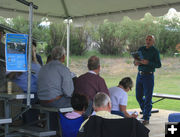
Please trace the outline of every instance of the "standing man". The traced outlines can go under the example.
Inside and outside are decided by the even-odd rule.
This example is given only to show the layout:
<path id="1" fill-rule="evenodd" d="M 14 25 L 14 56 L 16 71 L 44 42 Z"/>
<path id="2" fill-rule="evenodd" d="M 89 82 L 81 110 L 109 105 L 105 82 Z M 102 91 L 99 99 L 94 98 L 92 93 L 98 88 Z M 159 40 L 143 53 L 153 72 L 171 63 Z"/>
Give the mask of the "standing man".
<path id="1" fill-rule="evenodd" d="M 76 79 L 75 82 L 75 90 L 74 92 L 78 93 L 83 94 L 87 97 L 89 101 L 89 105 L 87 110 L 86 111 L 86 115 L 90 115 L 92 110 L 92 101 L 97 92 L 103 92 L 109 95 L 109 92 L 104 79 L 99 75 L 100 71 L 100 61 L 98 57 L 96 56 L 92 56 L 88 59 L 88 62 L 87 66 L 89 70 L 87 73 L 83 74 Z"/>
<path id="2" fill-rule="evenodd" d="M 138 51 L 142 53 L 143 59 L 139 60 L 134 59 L 134 63 L 137 67 L 138 65 L 138 72 L 136 82 L 136 98 L 139 104 L 143 114 L 143 124 L 145 125 L 149 124 L 149 120 L 151 115 L 152 103 L 152 97 L 154 85 L 154 76 L 155 68 L 160 68 L 161 66 L 160 56 L 158 50 L 154 47 L 155 39 L 153 35 L 148 35 L 146 38 L 146 45 L 139 48 Z"/>

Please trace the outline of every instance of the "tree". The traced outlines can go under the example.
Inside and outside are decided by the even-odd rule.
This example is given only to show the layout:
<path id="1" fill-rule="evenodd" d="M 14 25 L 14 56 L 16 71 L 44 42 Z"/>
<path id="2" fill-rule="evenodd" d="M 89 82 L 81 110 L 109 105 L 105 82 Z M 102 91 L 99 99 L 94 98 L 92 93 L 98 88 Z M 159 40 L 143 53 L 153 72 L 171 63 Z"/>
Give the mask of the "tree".
<path id="1" fill-rule="evenodd" d="M 163 18 L 159 20 L 159 29 L 160 31 L 157 43 L 157 46 L 159 50 L 162 54 L 166 54 L 170 55 L 174 54 L 175 51 L 176 53 L 176 45 L 180 43 L 180 21 L 175 19 L 171 21 L 169 20 L 164 20 Z"/>
<path id="2" fill-rule="evenodd" d="M 153 35 L 158 36 L 158 25 L 156 24 L 156 20 L 151 14 L 147 13 L 144 17 L 143 19 L 139 20 L 132 20 L 127 17 L 124 18 L 121 23 L 121 34 L 122 32 L 121 36 L 125 39 L 126 39 L 126 44 L 128 47 L 129 52 L 137 50 L 139 47 L 145 44 L 145 37 L 150 34 Z"/>

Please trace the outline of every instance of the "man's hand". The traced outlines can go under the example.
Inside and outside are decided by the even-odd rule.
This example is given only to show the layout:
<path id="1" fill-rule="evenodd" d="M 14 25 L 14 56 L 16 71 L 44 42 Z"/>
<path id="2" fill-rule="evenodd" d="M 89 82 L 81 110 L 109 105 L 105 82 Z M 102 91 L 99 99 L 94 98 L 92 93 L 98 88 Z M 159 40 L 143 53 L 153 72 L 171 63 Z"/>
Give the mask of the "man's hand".
<path id="1" fill-rule="evenodd" d="M 134 65 L 137 66 L 141 65 L 140 61 L 138 60 L 134 60 Z"/>
<path id="2" fill-rule="evenodd" d="M 142 64 L 146 65 L 150 62 L 148 60 L 144 60 L 144 59 L 139 62 Z"/>

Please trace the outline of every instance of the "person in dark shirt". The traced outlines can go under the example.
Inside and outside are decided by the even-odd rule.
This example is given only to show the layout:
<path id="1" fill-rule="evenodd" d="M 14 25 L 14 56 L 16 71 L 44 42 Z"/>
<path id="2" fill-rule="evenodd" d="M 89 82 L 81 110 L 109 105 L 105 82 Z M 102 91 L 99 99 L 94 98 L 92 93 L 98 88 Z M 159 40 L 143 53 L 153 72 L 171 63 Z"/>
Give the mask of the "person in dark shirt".
<path id="1" fill-rule="evenodd" d="M 139 104 L 143 114 L 143 123 L 144 125 L 149 124 L 149 120 L 151 115 L 152 103 L 152 97 L 154 85 L 154 76 L 155 68 L 160 68 L 161 66 L 160 56 L 158 50 L 154 47 L 155 39 L 153 35 L 148 35 L 146 38 L 146 45 L 139 48 L 138 51 L 142 53 L 143 58 L 140 60 L 136 60 L 135 58 L 134 63 L 137 67 L 138 65 L 138 72 L 136 82 L 136 98 Z"/>
<path id="2" fill-rule="evenodd" d="M 36 53 L 36 57 L 38 62 L 41 66 L 43 66 L 43 62 L 41 56 L 40 55 Z M 34 45 L 35 49 L 36 51 L 37 44 L 35 40 L 33 40 L 32 45 L 33 47 Z"/>
<path id="3" fill-rule="evenodd" d="M 91 56 L 88 60 L 88 64 L 87 64 L 89 71 L 87 73 L 83 74 L 76 79 L 75 84 L 75 88 L 74 92 L 83 94 L 88 97 L 89 102 L 89 106 L 86 112 L 86 115 L 91 115 L 92 101 L 97 92 L 103 92 L 109 95 L 109 92 L 104 79 L 99 75 L 100 69 L 100 61 L 98 57 L 96 56 Z"/>

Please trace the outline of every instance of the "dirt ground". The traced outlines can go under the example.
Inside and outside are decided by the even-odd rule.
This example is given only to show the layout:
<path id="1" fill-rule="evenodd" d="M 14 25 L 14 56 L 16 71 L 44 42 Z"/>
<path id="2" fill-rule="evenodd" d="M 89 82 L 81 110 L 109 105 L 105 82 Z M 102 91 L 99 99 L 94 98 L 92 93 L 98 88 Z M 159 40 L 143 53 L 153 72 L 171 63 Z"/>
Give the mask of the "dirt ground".
<path id="1" fill-rule="evenodd" d="M 112 76 L 127 75 L 131 76 L 135 76 L 137 72 L 137 67 L 133 65 L 133 59 L 131 58 L 100 58 L 101 70 L 101 75 Z M 165 58 L 161 60 L 162 62 L 162 66 L 160 69 L 156 69 L 156 73 L 164 74 L 165 73 L 179 73 L 180 67 L 180 58 L 173 57 L 171 58 Z M 78 75 L 78 76 L 88 71 L 87 66 L 88 57 L 83 59 L 71 59 L 70 70 Z"/>

